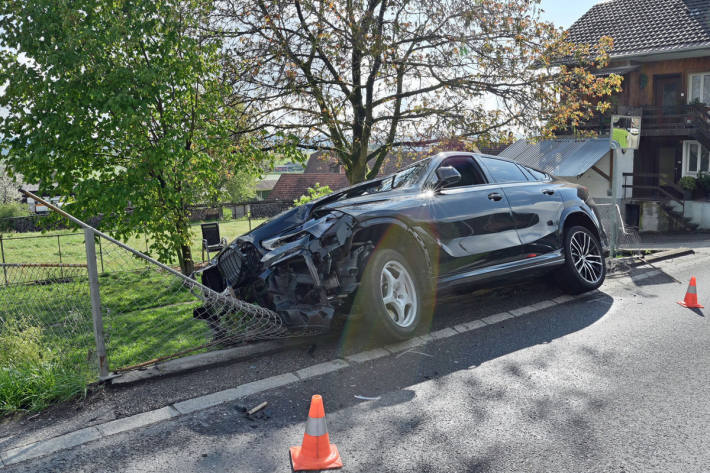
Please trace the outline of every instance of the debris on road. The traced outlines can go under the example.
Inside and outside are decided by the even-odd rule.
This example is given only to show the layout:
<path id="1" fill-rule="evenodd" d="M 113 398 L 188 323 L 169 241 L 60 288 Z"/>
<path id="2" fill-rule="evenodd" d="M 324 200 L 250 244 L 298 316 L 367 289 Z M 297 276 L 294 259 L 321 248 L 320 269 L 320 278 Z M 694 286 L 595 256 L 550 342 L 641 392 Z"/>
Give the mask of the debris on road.
<path id="1" fill-rule="evenodd" d="M 263 409 L 268 405 L 268 401 L 264 401 L 251 409 L 247 411 L 247 415 L 250 416 L 254 415 L 257 412 Z"/>
<path id="2" fill-rule="evenodd" d="M 373 401 L 380 400 L 381 398 L 380 396 L 372 397 L 365 396 L 359 395 L 354 395 L 355 398 L 360 400 Z"/>

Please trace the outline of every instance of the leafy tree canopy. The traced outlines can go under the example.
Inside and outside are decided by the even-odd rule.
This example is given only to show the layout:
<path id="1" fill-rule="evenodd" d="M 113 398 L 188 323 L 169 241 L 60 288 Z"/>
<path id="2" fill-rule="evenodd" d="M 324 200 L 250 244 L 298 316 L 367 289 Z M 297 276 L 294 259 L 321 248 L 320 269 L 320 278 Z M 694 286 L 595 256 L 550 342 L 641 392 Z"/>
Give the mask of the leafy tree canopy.
<path id="1" fill-rule="evenodd" d="M 604 100 L 620 86 L 620 76 L 596 77 L 589 72 L 605 63 L 611 43 L 606 40 L 593 48 L 568 44 L 563 33 L 539 18 L 539 0 L 319 0 L 222 0 L 211 23 L 213 30 L 223 36 L 230 59 L 227 67 L 239 100 L 257 117 L 255 128 L 271 134 L 286 131 L 298 135 L 301 148 L 332 150 L 344 166 L 351 184 L 376 175 L 389 151 L 405 147 L 419 147 L 455 137 L 493 142 L 506 137 L 512 128 L 536 135 L 548 134 L 608 105 Z M 560 68 L 560 59 L 573 60 Z"/>
<path id="2" fill-rule="evenodd" d="M 10 0 L 0 5 L 0 26 L 7 49 L 0 50 L 0 84 L 7 84 L 0 106 L 8 109 L 10 114 L 0 119 L 0 133 L 9 152 L 5 160 L 12 170 L 22 174 L 27 182 L 38 183 L 58 194 L 71 197 L 70 210 L 84 217 L 103 214 L 102 225 L 121 239 L 146 230 L 151 237 L 151 248 L 164 262 L 178 259 L 184 272 L 192 269 L 187 205 L 208 200 L 218 191 L 214 184 L 226 166 L 257 172 L 266 155 L 237 132 L 243 128 L 243 110 L 230 103 L 231 87 L 223 80 L 220 39 L 202 33 L 213 4 L 204 0 Z"/>

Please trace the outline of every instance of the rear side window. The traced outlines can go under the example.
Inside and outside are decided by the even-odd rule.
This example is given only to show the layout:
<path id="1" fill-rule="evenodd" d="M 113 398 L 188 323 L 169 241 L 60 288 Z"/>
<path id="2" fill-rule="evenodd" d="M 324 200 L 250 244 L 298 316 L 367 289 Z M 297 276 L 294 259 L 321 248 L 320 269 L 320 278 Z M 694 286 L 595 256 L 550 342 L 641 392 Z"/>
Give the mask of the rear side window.
<path id="1" fill-rule="evenodd" d="M 528 181 L 528 180 L 516 163 L 490 158 L 480 157 L 479 159 L 483 162 L 496 183 L 501 183 L 524 182 Z"/>
<path id="2" fill-rule="evenodd" d="M 539 181 L 544 181 L 549 179 L 548 175 L 542 172 L 526 166 L 520 166 L 522 167 L 531 175 L 533 179 Z"/>

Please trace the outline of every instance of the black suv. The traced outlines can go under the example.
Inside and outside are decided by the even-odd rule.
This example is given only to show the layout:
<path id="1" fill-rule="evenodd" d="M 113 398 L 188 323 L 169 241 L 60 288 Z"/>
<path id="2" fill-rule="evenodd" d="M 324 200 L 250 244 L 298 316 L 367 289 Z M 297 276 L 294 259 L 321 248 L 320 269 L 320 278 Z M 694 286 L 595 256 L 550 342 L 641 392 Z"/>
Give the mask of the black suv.
<path id="1" fill-rule="evenodd" d="M 289 329 L 328 329 L 334 316 L 362 315 L 396 339 L 407 339 L 431 314 L 436 292 L 453 286 L 489 283 L 496 278 L 553 272 L 561 286 L 573 294 L 598 288 L 605 279 L 606 239 L 591 198 L 584 187 L 553 178 L 546 173 L 496 157 L 464 152 L 445 152 L 419 161 L 394 174 L 356 185 L 285 212 L 240 237 L 216 256 L 202 273 L 202 282 L 214 290 L 232 292 L 237 297 L 275 310 Z M 209 309 L 196 309 L 195 317 L 210 318 Z"/>

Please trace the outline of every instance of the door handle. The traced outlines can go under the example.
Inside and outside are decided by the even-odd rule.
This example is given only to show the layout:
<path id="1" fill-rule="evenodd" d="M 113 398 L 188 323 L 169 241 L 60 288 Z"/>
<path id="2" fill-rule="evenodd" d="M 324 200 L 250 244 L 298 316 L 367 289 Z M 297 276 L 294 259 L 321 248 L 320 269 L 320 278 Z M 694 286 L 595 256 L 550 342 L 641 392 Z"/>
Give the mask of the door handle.
<path id="1" fill-rule="evenodd" d="M 490 193 L 488 196 L 489 199 L 495 201 L 499 201 L 502 199 L 502 195 L 494 192 L 495 193 Z"/>
<path id="2" fill-rule="evenodd" d="M 551 189 L 546 189 L 542 191 L 543 194 L 548 195 L 554 195 L 555 191 Z"/>

